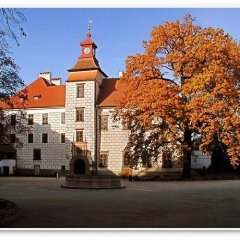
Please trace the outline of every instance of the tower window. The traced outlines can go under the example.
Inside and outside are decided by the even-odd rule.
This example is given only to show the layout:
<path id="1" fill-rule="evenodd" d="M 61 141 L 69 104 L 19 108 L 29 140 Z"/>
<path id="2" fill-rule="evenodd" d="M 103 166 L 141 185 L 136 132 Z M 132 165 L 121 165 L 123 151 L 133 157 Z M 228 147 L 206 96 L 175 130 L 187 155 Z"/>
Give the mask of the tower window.
<path id="1" fill-rule="evenodd" d="M 76 142 L 83 142 L 83 130 L 76 130 Z"/>
<path id="2" fill-rule="evenodd" d="M 79 98 L 83 98 L 84 96 L 84 84 L 77 84 L 77 96 L 75 97 Z"/>
<path id="3" fill-rule="evenodd" d="M 84 108 L 76 108 L 76 122 L 83 122 L 84 120 Z"/>
<path id="4" fill-rule="evenodd" d="M 29 114 L 28 117 L 28 125 L 33 125 L 34 119 L 34 115 L 33 114 Z"/>
<path id="5" fill-rule="evenodd" d="M 42 136 L 42 143 L 48 143 L 48 134 L 47 133 L 43 133 Z"/>
<path id="6" fill-rule="evenodd" d="M 44 113 L 43 115 L 42 113 L 42 124 L 48 124 L 48 113 Z"/>

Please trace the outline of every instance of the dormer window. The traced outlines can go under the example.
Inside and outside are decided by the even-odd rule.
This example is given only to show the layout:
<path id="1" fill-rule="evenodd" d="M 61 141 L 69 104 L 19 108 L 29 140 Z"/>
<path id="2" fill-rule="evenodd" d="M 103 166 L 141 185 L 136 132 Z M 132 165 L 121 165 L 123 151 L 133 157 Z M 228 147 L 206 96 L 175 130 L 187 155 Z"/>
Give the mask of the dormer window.
<path id="1" fill-rule="evenodd" d="M 39 100 L 41 97 L 41 95 L 36 95 L 32 98 L 34 98 L 34 100 Z"/>

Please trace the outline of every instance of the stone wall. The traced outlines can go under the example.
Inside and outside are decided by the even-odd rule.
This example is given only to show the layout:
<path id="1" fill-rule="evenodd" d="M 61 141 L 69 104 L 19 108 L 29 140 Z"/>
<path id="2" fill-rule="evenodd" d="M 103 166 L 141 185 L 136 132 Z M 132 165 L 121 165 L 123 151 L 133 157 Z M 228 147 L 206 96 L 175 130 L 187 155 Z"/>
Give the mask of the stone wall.
<path id="1" fill-rule="evenodd" d="M 56 108 L 52 109 L 47 108 L 43 109 L 26 109 L 27 114 L 34 114 L 34 123 L 31 127 L 31 131 L 29 133 L 33 133 L 33 143 L 28 143 L 28 133 L 22 136 L 21 137 L 23 143 L 23 147 L 17 149 L 17 169 L 27 169 L 32 170 L 28 172 L 34 171 L 34 165 L 39 165 L 40 169 L 51 169 L 53 170 L 58 169 L 60 170 L 62 166 L 68 166 L 69 162 L 66 158 L 66 154 L 65 145 L 68 143 L 61 143 L 61 133 L 65 133 L 65 124 L 61 124 L 61 113 L 65 112 L 65 108 Z M 33 149 L 41 149 L 41 160 L 33 160 Z M 48 124 L 42 124 L 42 113 L 48 113 Z M 48 143 L 42 143 L 42 136 L 43 132 L 48 134 Z"/>
<path id="2" fill-rule="evenodd" d="M 98 110 L 98 116 L 103 115 L 108 115 L 108 130 L 104 130 L 98 131 L 98 138 L 100 142 L 99 151 L 100 152 L 107 152 L 108 154 L 108 169 L 116 174 L 121 174 L 122 167 L 123 161 L 123 152 L 126 145 L 128 141 L 128 137 L 129 131 L 127 130 L 123 130 L 123 126 L 122 126 L 121 122 L 114 122 L 112 116 L 112 112 L 115 108 L 104 108 Z"/>
<path id="3" fill-rule="evenodd" d="M 76 141 L 76 130 L 78 129 L 83 130 L 83 140 L 87 142 L 87 147 L 90 152 L 93 159 L 94 159 L 95 127 L 95 81 L 81 81 L 84 85 L 84 98 L 76 98 L 76 86 L 78 82 L 67 82 L 66 85 L 66 137 L 69 141 L 70 145 L 66 146 L 67 147 L 66 152 L 68 156 L 72 156 L 71 150 L 71 141 Z M 84 107 L 84 122 L 76 122 L 76 107 Z"/>
<path id="4" fill-rule="evenodd" d="M 211 163 L 211 155 L 207 156 L 203 155 L 202 151 L 198 151 L 196 150 L 194 151 L 193 152 L 193 153 L 191 157 L 191 168 L 194 169 L 202 169 L 204 167 L 207 169 Z"/>

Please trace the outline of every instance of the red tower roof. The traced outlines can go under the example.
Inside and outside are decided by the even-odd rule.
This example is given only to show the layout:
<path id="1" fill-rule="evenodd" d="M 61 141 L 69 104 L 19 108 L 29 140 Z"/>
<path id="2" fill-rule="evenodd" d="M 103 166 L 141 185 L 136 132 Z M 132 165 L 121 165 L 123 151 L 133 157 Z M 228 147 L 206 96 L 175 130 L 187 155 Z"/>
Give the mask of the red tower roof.
<path id="1" fill-rule="evenodd" d="M 70 73 L 67 82 L 72 81 L 71 73 L 73 72 L 86 71 L 97 70 L 101 72 L 106 78 L 107 76 L 102 70 L 96 57 L 96 51 L 97 45 L 92 41 L 91 36 L 90 29 L 87 34 L 87 36 L 86 40 L 85 40 L 80 43 L 81 49 L 81 54 L 76 63 L 73 67 L 68 70 Z"/>

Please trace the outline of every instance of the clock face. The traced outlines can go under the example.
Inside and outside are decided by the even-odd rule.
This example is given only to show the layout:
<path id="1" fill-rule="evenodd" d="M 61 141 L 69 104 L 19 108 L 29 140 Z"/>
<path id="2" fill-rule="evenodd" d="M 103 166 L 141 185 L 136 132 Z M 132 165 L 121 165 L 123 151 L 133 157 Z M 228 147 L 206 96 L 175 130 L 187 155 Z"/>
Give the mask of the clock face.
<path id="1" fill-rule="evenodd" d="M 90 52 L 90 48 L 85 48 L 84 51 L 85 54 L 89 54 Z"/>

